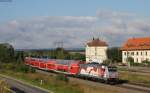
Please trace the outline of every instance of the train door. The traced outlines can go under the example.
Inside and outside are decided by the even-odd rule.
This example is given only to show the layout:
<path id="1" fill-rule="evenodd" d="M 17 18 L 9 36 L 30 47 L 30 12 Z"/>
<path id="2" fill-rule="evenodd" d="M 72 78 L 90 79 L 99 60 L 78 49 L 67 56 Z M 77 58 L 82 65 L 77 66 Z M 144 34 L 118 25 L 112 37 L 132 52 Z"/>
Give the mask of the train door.
<path id="1" fill-rule="evenodd" d="M 79 65 L 77 64 L 71 64 L 70 69 L 70 74 L 75 74 L 73 75 L 78 74 L 79 69 Z"/>

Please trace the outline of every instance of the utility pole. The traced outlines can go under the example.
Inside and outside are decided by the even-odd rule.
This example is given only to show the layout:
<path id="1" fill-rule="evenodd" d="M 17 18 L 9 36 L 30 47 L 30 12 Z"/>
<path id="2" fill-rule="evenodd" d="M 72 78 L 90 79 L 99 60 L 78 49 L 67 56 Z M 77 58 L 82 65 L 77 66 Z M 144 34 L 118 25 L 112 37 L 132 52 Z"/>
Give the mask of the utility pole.
<path id="1" fill-rule="evenodd" d="M 63 43 L 65 42 L 61 41 L 58 41 L 54 42 L 55 49 L 56 48 L 63 48 Z"/>

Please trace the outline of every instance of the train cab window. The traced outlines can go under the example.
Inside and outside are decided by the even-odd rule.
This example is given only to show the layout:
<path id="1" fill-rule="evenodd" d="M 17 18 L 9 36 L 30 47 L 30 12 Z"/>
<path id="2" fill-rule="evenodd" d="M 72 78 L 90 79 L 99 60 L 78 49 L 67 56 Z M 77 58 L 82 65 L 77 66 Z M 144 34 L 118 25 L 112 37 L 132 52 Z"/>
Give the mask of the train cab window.
<path id="1" fill-rule="evenodd" d="M 116 72 L 117 71 L 117 67 L 108 67 L 108 71 Z"/>

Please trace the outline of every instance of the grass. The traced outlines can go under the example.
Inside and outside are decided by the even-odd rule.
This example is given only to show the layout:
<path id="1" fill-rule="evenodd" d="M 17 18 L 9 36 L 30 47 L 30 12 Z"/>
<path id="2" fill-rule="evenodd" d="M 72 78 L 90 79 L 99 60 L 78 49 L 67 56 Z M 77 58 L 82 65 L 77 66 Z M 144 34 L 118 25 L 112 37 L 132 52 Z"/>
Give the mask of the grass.
<path id="1" fill-rule="evenodd" d="M 0 93 L 11 93 L 10 90 L 9 86 L 8 85 L 5 81 L 1 80 L 0 81 Z"/>
<path id="2" fill-rule="evenodd" d="M 44 88 L 54 92 L 55 93 L 124 93 L 121 91 L 123 91 L 122 89 L 114 88 L 114 87 L 96 86 L 89 85 L 79 82 L 74 81 L 74 82 L 65 78 L 65 77 L 60 76 L 44 75 L 46 74 L 36 73 L 37 72 L 33 73 L 32 71 L 26 71 L 26 70 L 22 72 L 22 69 L 18 71 L 19 70 L 10 70 L 10 67 L 12 68 L 13 66 L 8 66 L 9 69 L 1 68 L 0 70 L 0 74 L 3 74 L 8 76 L 13 77 L 22 81 L 30 83 L 30 84 Z M 134 83 L 136 82 L 148 85 L 150 86 L 150 76 L 140 75 L 135 73 L 131 73 L 127 71 L 123 72 L 119 72 L 119 78 L 125 80 L 129 80 L 129 82 Z M 42 79 L 43 83 L 41 85 L 41 81 Z"/>
<path id="3" fill-rule="evenodd" d="M 52 76 L 36 73 L 25 73 L 27 74 L 18 72 L 15 73 L 11 71 L 5 71 L 0 73 L 2 74 L 13 77 L 20 80 L 30 83 L 30 84 L 38 86 L 52 91 L 55 93 L 83 93 L 79 91 L 81 90 L 80 89 L 75 87 L 72 87 L 72 84 L 69 83 L 61 80 L 55 79 L 54 76 Z M 43 84 L 41 84 L 41 79 L 43 82 Z"/>
<path id="4" fill-rule="evenodd" d="M 95 86 L 95 87 L 91 85 L 87 85 L 80 82 L 72 82 L 68 80 L 69 81 L 62 80 L 62 78 L 58 78 L 55 76 L 42 74 L 40 73 L 27 73 L 15 72 L 8 70 L 3 70 L 5 71 L 0 71 L 0 73 L 5 75 L 13 77 L 22 81 L 30 83 L 30 84 L 38 86 L 49 90 L 54 92 L 55 93 L 122 93 L 121 91 L 116 88 L 112 88 L 101 86 Z M 40 81 L 43 80 L 43 84 L 41 86 Z"/>
<path id="5" fill-rule="evenodd" d="M 119 78 L 123 80 L 127 80 L 131 83 L 134 83 L 144 85 L 150 87 L 150 75 L 143 75 L 139 73 L 126 71 L 122 71 L 124 72 L 119 72 Z"/>

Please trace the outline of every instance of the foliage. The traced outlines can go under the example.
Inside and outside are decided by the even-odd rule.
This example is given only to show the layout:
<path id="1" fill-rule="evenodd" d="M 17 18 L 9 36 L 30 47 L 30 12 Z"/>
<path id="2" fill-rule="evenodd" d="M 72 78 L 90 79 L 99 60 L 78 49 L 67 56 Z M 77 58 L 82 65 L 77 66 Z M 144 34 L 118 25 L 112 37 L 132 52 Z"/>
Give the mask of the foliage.
<path id="1" fill-rule="evenodd" d="M 21 80 L 25 80 L 24 81 L 34 85 L 37 86 L 44 88 L 45 88 L 54 92 L 55 93 L 83 93 L 79 87 L 67 81 L 67 82 L 62 79 L 62 77 L 61 77 L 58 79 L 56 79 L 56 76 L 52 76 L 39 73 L 28 73 L 26 74 L 22 73 L 18 72 L 20 73 L 15 73 L 11 71 L 8 72 L 6 72 L 2 74 L 8 75 L 12 77 L 14 77 Z M 41 80 L 43 81 L 41 85 Z"/>
<path id="2" fill-rule="evenodd" d="M 15 61 L 18 63 L 24 62 L 24 52 L 22 51 L 15 51 Z"/>
<path id="3" fill-rule="evenodd" d="M 127 60 L 129 62 L 134 63 L 134 59 L 132 57 L 128 57 Z"/>
<path id="4" fill-rule="evenodd" d="M 57 75 L 56 78 L 57 80 L 61 80 L 67 82 L 69 82 L 69 77 L 68 79 L 67 75 L 59 74 L 61 75 Z"/>
<path id="5" fill-rule="evenodd" d="M 0 44 L 0 62 L 4 62 L 8 63 L 9 62 L 13 62 L 14 60 L 14 49 L 10 44 L 4 43 L 6 44 Z"/>
<path id="6" fill-rule="evenodd" d="M 29 73 L 35 73 L 36 71 L 34 68 L 27 66 L 23 64 L 22 64 L 18 65 L 18 67 L 14 70 L 18 72 Z"/>
<path id="7" fill-rule="evenodd" d="M 103 64 L 110 65 L 108 64 L 112 64 L 112 60 L 108 59 L 106 60 L 104 60 Z"/>
<path id="8" fill-rule="evenodd" d="M 85 61 L 85 55 L 78 53 L 74 53 L 76 54 L 71 54 L 71 59 L 76 60 L 80 60 Z"/>
<path id="9" fill-rule="evenodd" d="M 128 61 L 131 66 L 137 65 L 134 63 L 134 59 L 132 57 L 128 57 L 127 59 L 127 63 Z"/>
<path id="10" fill-rule="evenodd" d="M 109 48 L 107 51 L 108 59 L 112 60 L 113 63 L 114 61 L 117 62 L 121 62 L 122 58 L 122 56 L 121 52 L 118 47 L 111 47 L 113 48 Z"/>
<path id="11" fill-rule="evenodd" d="M 28 56 L 41 58 L 45 58 L 58 59 L 74 60 L 80 60 L 85 61 L 85 55 L 78 53 L 70 53 L 63 48 L 57 48 L 54 50 L 32 50 L 24 53 L 24 56 Z"/>
<path id="12" fill-rule="evenodd" d="M 132 57 L 128 57 L 127 60 L 129 63 L 130 61 L 130 65 L 133 66 L 144 66 L 142 67 L 146 66 L 150 66 L 150 61 L 146 60 L 145 60 L 140 63 L 134 62 L 134 59 Z"/>
<path id="13" fill-rule="evenodd" d="M 149 66 L 150 68 L 150 61 L 149 60 L 146 60 L 142 61 L 142 64 L 146 66 Z"/>
<path id="14" fill-rule="evenodd" d="M 8 70 L 16 72 L 30 73 L 35 73 L 36 72 L 34 68 L 27 66 L 23 64 L 9 63 L 5 64 L 7 63 L 1 63 L 0 68 L 0 70 Z"/>

